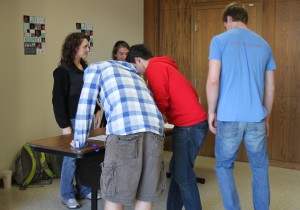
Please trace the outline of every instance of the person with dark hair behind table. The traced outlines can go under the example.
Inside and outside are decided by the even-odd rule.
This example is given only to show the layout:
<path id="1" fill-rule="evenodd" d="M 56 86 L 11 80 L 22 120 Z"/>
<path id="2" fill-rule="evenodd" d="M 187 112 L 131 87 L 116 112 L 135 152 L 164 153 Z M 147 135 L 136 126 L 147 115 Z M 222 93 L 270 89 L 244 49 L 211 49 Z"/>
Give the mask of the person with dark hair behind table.
<path id="1" fill-rule="evenodd" d="M 54 70 L 53 75 L 54 79 L 52 103 L 56 121 L 59 126 L 62 130 L 62 135 L 73 133 L 76 113 L 79 100 L 83 84 L 83 79 L 84 71 L 87 66 L 86 58 L 87 58 L 89 51 L 89 37 L 81 33 L 71 33 L 66 38 L 62 47 L 62 53 L 60 62 L 58 67 Z M 62 199 L 62 203 L 71 209 L 81 207 L 75 198 L 86 198 L 91 199 L 91 189 L 87 187 L 79 185 L 77 182 L 75 187 L 73 181 L 76 168 L 76 160 L 75 158 L 64 156 L 63 160 L 60 183 L 60 194 Z M 101 198 L 99 194 L 97 198 Z"/>

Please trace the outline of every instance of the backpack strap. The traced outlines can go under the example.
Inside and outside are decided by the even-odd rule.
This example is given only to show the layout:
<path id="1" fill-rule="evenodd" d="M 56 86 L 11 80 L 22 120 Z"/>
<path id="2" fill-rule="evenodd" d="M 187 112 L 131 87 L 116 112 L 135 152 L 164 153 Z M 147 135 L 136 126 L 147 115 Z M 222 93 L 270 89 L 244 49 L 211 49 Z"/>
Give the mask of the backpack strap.
<path id="1" fill-rule="evenodd" d="M 30 171 L 29 175 L 26 179 L 22 184 L 23 187 L 29 185 L 29 184 L 33 178 L 36 170 L 36 161 L 33 153 L 29 145 L 26 144 L 22 147 L 24 147 L 30 156 L 32 163 L 31 171 Z"/>
<path id="2" fill-rule="evenodd" d="M 41 152 L 41 155 L 40 162 L 43 168 L 43 169 L 47 175 L 51 178 L 54 178 L 54 174 L 53 173 L 46 164 L 46 158 L 44 152 Z"/>

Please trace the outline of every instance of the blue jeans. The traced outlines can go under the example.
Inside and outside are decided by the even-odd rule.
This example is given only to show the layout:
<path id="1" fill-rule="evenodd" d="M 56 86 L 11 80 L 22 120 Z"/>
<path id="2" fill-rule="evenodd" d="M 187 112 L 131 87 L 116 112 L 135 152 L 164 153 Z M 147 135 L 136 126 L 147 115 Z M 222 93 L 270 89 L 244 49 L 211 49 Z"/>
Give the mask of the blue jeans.
<path id="1" fill-rule="evenodd" d="M 60 192 L 61 198 L 65 201 L 72 198 L 76 198 L 77 193 L 79 197 L 84 198 L 85 196 L 91 192 L 91 189 L 87 187 L 79 185 L 77 179 L 76 181 L 76 185 L 73 184 L 73 179 L 75 174 L 76 168 L 76 158 L 64 156 L 62 166 L 61 176 L 60 185 Z M 73 129 L 75 124 L 75 119 L 71 119 L 71 122 Z"/>
<path id="2" fill-rule="evenodd" d="M 264 121 L 256 123 L 238 122 L 229 122 L 217 121 L 217 129 L 215 147 L 216 165 L 215 169 L 217 174 L 219 185 L 221 192 L 224 206 L 226 210 L 241 210 L 240 206 L 239 199 L 234 180 L 233 173 L 234 163 L 238 154 L 238 150 L 243 138 L 244 141 L 252 173 L 252 186 L 253 204 L 255 210 L 268 210 L 270 202 L 270 193 L 268 173 L 268 157 L 266 145 L 266 126 Z"/>
<path id="3" fill-rule="evenodd" d="M 198 154 L 199 149 L 203 144 L 207 133 L 208 127 L 207 120 L 192 126 L 180 127 L 174 127 L 173 131 L 173 135 L 172 146 L 173 154 L 170 161 L 170 169 L 171 177 L 169 190 L 167 202 L 167 210 L 182 210 L 183 205 L 186 210 L 201 210 L 202 208 L 195 174 L 193 169 L 195 160 Z"/>

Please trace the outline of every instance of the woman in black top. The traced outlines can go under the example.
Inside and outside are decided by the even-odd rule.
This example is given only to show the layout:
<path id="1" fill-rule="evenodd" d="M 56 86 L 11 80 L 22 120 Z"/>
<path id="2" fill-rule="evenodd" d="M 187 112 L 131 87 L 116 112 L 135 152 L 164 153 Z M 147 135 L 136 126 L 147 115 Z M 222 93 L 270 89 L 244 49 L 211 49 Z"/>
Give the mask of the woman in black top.
<path id="1" fill-rule="evenodd" d="M 81 33 L 72 33 L 67 36 L 62 47 L 62 53 L 60 63 L 53 73 L 54 81 L 52 102 L 56 121 L 59 126 L 62 130 L 63 135 L 72 133 L 75 125 L 75 118 L 79 99 L 83 85 L 83 80 L 84 70 L 87 66 L 86 58 L 87 58 L 89 51 L 89 37 Z M 63 161 L 61 175 L 60 192 L 63 204 L 70 208 L 76 208 L 80 207 L 76 199 L 77 196 L 81 198 L 91 198 L 91 189 L 77 184 L 74 187 L 73 180 L 76 168 L 76 159 L 64 156 Z"/>

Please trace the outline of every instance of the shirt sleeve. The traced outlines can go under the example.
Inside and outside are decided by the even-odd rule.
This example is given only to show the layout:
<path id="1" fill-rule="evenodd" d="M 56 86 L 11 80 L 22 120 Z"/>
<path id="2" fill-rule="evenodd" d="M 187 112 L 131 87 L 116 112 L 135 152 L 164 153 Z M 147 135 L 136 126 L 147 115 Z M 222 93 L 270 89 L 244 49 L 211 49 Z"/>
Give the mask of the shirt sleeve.
<path id="1" fill-rule="evenodd" d="M 67 110 L 68 94 L 68 87 L 69 81 L 67 71 L 66 71 L 62 68 L 58 68 L 54 70 L 53 75 L 54 81 L 52 95 L 52 99 L 53 109 L 56 121 L 60 128 L 65 128 L 69 126 L 71 126 Z"/>
<path id="2" fill-rule="evenodd" d="M 97 96 L 99 92 L 99 74 L 96 74 L 96 69 L 93 68 L 93 66 L 89 66 L 85 71 L 84 79 L 84 83 L 80 97 L 78 106 L 77 110 L 74 133 L 74 147 L 77 148 L 81 148 L 85 147 L 87 138 L 88 138 L 89 133 L 93 118 L 95 108 L 96 104 Z"/>
<path id="3" fill-rule="evenodd" d="M 211 41 L 210 45 L 209 58 L 207 59 L 212 60 L 217 60 L 221 61 L 221 57 L 220 44 L 217 38 L 218 37 L 213 37 L 213 39 Z"/>
<path id="4" fill-rule="evenodd" d="M 275 70 L 276 68 L 276 66 L 274 58 L 270 47 L 269 48 L 269 57 L 266 67 L 266 71 Z"/>
<path id="5" fill-rule="evenodd" d="M 150 68 L 145 72 L 149 72 L 145 75 L 147 76 L 148 82 L 149 87 L 153 94 L 154 98 L 154 100 L 159 110 L 162 114 L 166 114 L 168 107 L 169 109 L 169 90 L 168 71 L 167 66 L 162 66 L 154 64 L 151 64 Z"/>

